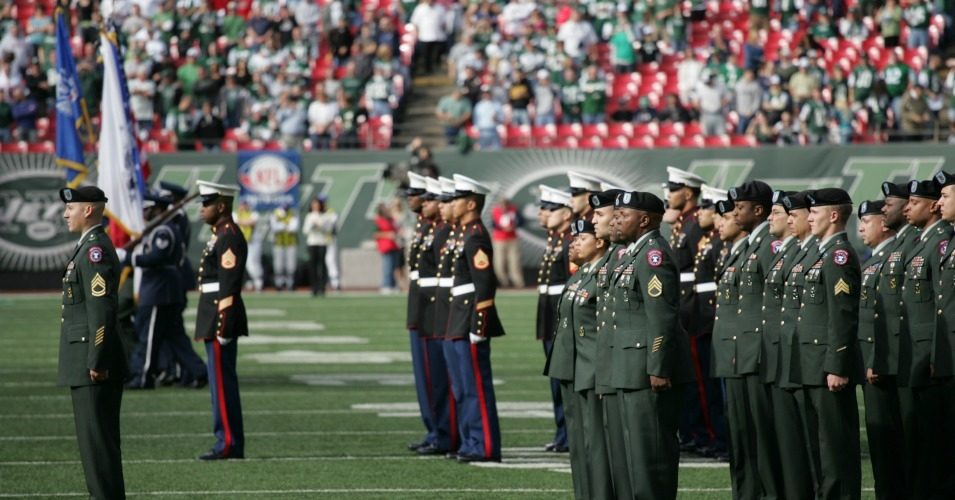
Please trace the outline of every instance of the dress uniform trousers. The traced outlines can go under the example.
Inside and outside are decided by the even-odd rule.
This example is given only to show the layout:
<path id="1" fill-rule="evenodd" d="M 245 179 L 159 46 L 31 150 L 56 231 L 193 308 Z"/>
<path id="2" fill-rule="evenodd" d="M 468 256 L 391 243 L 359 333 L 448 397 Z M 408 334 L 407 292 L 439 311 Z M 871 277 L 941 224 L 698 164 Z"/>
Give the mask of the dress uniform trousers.
<path id="1" fill-rule="evenodd" d="M 631 486 L 630 472 L 625 445 L 623 411 L 621 407 L 621 399 L 617 393 L 599 395 L 602 406 L 602 415 L 604 427 L 605 442 L 614 492 L 617 499 L 634 499 L 633 490 Z"/>
<path id="2" fill-rule="evenodd" d="M 876 500 L 886 500 L 907 498 L 909 490 L 905 448 L 905 444 L 900 407 L 900 395 L 895 376 L 881 376 L 877 384 L 866 383 L 863 387 L 863 393 L 865 409 L 865 420 L 870 457 L 875 482 Z"/>
<path id="3" fill-rule="evenodd" d="M 574 404 L 578 411 L 583 440 L 585 468 L 587 474 L 589 489 L 589 495 L 585 498 L 598 499 L 610 499 L 615 498 L 608 450 L 604 431 L 602 403 L 599 397 L 593 389 L 574 392 Z M 571 453 L 573 457 L 573 443 L 571 443 Z"/>
<path id="4" fill-rule="evenodd" d="M 582 417 L 577 396 L 573 388 L 573 381 L 565 381 L 559 380 L 569 445 L 571 469 L 575 499 L 586 499 L 591 498 L 591 488 L 588 471 L 588 458 L 585 441 L 585 431 Z"/>
<path id="5" fill-rule="evenodd" d="M 763 393 L 766 389 L 756 376 L 725 377 L 727 411 L 726 415 L 730 423 L 730 448 L 733 458 L 731 465 L 734 499 L 777 498 L 774 479 L 775 473 L 771 459 L 762 460 L 764 449 L 771 443 L 761 443 L 757 436 L 768 436 L 763 420 L 755 416 L 759 414 L 771 414 L 771 402 Z"/>
<path id="6" fill-rule="evenodd" d="M 782 488 L 780 492 L 780 498 L 793 499 L 811 498 L 813 494 L 813 474 L 810 469 L 808 454 L 800 414 L 800 410 L 794 391 L 781 388 L 772 384 L 769 388 L 772 394 L 772 413 L 774 421 L 779 452 L 782 477 Z"/>
<path id="7" fill-rule="evenodd" d="M 568 438 L 566 424 L 566 419 L 560 381 L 551 377 L 549 380 L 553 408 L 554 418 L 556 428 L 554 437 L 552 442 L 556 447 L 561 448 L 568 447 Z M 553 348 L 554 340 L 553 338 L 541 341 L 546 359 L 550 358 L 550 353 Z"/>
<path id="8" fill-rule="evenodd" d="M 449 368 L 457 371 L 460 384 L 460 392 L 455 390 L 455 397 L 458 402 L 458 412 L 456 416 L 460 422 L 461 436 L 461 444 L 457 454 L 499 460 L 501 456 L 501 444 L 495 394 L 493 386 L 490 360 L 491 352 L 490 339 L 476 344 L 464 339 L 446 340 L 445 349 L 451 348 L 455 366 Z"/>
<path id="9" fill-rule="evenodd" d="M 409 329 L 409 338 L 412 369 L 416 395 L 422 422 L 426 430 L 426 434 L 423 442 L 433 444 L 436 433 L 435 421 L 429 394 L 430 393 L 428 372 L 426 339 L 420 336 L 417 330 Z"/>
<path id="10" fill-rule="evenodd" d="M 138 340 L 131 356 L 131 368 L 133 372 L 133 385 L 141 387 L 152 387 L 154 383 L 153 377 L 166 368 L 162 359 L 162 351 L 167 351 L 171 361 L 179 366 L 184 372 L 181 377 L 184 384 L 205 377 L 206 367 L 194 350 L 189 339 L 185 334 L 180 305 L 176 304 L 138 307 L 135 319 L 135 324 Z"/>
<path id="11" fill-rule="evenodd" d="M 71 387 L 71 393 L 78 444 L 82 460 L 86 482 L 91 494 L 91 499 L 100 500 L 125 499 L 125 493 L 120 444 L 120 414 L 123 386 L 122 380 L 110 378 L 107 382 L 91 385 Z"/>
<path id="12" fill-rule="evenodd" d="M 236 366 L 238 339 L 233 339 L 224 346 L 216 339 L 204 341 L 207 356 L 208 378 L 211 391 L 213 426 L 213 430 L 216 440 L 213 449 L 216 453 L 238 458 L 244 457 L 244 434 Z"/>
<path id="13" fill-rule="evenodd" d="M 465 394 L 462 371 L 454 345 L 463 341 L 452 339 L 441 339 L 436 341 L 440 346 L 443 359 L 447 370 L 450 389 L 453 396 L 449 406 L 449 413 L 455 415 L 452 420 L 454 427 L 452 434 L 456 435 L 456 446 L 450 450 L 461 455 L 465 453 L 464 444 L 469 441 L 467 437 L 467 422 L 464 415 L 463 400 Z"/>
<path id="14" fill-rule="evenodd" d="M 633 499 L 672 499 L 676 497 L 678 478 L 678 467 L 672 467 L 679 462 L 680 451 L 677 436 L 684 395 L 685 385 L 678 385 L 664 391 L 654 393 L 651 389 L 633 390 L 618 390 L 620 418 L 623 423 L 623 440 L 626 456 L 633 461 L 628 463 L 629 476 Z M 650 471 L 649 477 L 636 477 L 636 471 Z"/>
<path id="15" fill-rule="evenodd" d="M 409 338 L 410 342 L 416 392 L 423 423 L 427 431 L 424 441 L 442 450 L 451 450 L 458 431 L 452 428 L 453 406 L 449 406 L 451 395 L 451 388 L 448 378 L 448 370 L 442 349 L 442 341 L 429 339 L 420 336 L 418 331 L 410 330 Z"/>
<path id="16" fill-rule="evenodd" d="M 825 386 L 808 386 L 796 391 L 797 401 L 803 416 L 803 425 L 813 474 L 816 479 L 816 497 L 822 499 L 861 499 L 861 474 L 859 428 L 859 417 L 854 384 L 850 384 L 838 392 L 832 392 Z"/>

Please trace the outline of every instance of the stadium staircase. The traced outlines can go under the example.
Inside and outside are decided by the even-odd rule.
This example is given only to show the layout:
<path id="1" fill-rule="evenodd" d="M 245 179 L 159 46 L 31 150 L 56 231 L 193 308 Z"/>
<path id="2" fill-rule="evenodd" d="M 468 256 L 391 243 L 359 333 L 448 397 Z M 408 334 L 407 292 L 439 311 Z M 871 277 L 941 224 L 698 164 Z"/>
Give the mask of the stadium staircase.
<path id="1" fill-rule="evenodd" d="M 393 147 L 404 147 L 416 137 L 420 137 L 424 144 L 432 146 L 445 144 L 443 126 L 436 120 L 435 113 L 439 100 L 443 97 L 450 94 L 453 88 L 453 82 L 447 75 L 439 72 L 431 75 L 415 77 L 412 84 L 413 92 L 409 97 L 403 113 L 403 119 L 395 125 L 396 129 L 392 142 Z"/>

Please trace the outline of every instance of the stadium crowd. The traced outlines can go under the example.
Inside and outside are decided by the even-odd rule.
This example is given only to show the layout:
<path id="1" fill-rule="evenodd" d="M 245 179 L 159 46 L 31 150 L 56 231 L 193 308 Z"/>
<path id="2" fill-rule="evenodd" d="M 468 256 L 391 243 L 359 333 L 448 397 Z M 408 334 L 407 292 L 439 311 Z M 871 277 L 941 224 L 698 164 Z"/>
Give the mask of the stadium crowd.
<path id="1" fill-rule="evenodd" d="M 112 17 L 124 46 L 132 112 L 147 150 L 269 148 L 389 147 L 395 117 L 409 91 L 413 70 L 431 74 L 445 60 L 456 91 L 438 104 L 437 115 L 451 141 L 470 137 L 485 149 L 508 146 L 651 147 L 873 142 L 948 138 L 955 119 L 955 59 L 945 59 L 951 45 L 951 9 L 942 0 L 848 0 L 587 1 L 307 0 L 135 0 L 121 3 Z M 16 1 L 0 6 L 0 142 L 26 141 L 29 148 L 49 149 L 56 87 L 54 0 Z M 95 117 L 101 87 L 96 58 L 103 18 L 97 0 L 71 0 L 74 51 L 86 101 Z"/>

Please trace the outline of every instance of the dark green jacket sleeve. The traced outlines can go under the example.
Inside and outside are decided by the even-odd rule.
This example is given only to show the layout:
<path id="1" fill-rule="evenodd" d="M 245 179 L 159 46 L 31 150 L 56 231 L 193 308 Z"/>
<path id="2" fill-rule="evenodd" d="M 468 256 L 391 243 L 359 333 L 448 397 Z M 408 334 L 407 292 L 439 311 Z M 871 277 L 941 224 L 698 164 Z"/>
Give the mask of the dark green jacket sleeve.
<path id="1" fill-rule="evenodd" d="M 654 246 L 648 245 L 638 256 L 634 266 L 636 275 L 635 286 L 640 288 L 638 292 L 643 295 L 647 319 L 647 340 L 650 344 L 647 356 L 647 374 L 659 377 L 670 377 L 673 369 L 671 360 L 676 357 L 668 351 L 676 347 L 675 335 L 684 335 L 679 320 L 680 285 L 679 276 L 674 259 L 668 248 L 664 249 L 659 245 Z"/>
<path id="2" fill-rule="evenodd" d="M 857 361 L 856 355 L 860 289 L 861 289 L 861 272 L 856 252 L 850 248 L 840 247 L 828 253 L 823 264 L 824 285 L 826 289 L 828 310 L 828 336 L 827 349 L 823 368 L 825 372 L 845 377 L 853 376 Z M 845 255 L 846 260 L 844 264 L 837 264 L 843 260 L 839 255 Z"/>
<path id="3" fill-rule="evenodd" d="M 92 244 L 81 250 L 85 255 L 77 255 L 80 284 L 86 299 L 85 306 L 89 339 L 88 347 L 87 368 L 97 370 L 107 370 L 116 362 L 111 357 L 115 355 L 112 346 L 121 343 L 117 323 L 120 269 L 117 257 L 112 245 L 103 243 L 99 244 Z"/>

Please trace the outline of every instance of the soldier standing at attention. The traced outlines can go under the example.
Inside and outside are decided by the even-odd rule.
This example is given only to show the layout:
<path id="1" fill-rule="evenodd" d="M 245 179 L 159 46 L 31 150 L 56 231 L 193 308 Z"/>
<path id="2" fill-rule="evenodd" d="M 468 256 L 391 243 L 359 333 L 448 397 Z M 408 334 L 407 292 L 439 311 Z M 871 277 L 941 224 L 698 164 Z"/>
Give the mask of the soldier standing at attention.
<path id="1" fill-rule="evenodd" d="M 940 430 L 943 435 L 939 441 L 941 456 L 936 468 L 942 474 L 938 492 L 955 492 L 955 479 L 951 473 L 950 464 L 955 463 L 955 432 L 952 427 L 955 417 L 955 388 L 952 383 L 955 378 L 955 321 L 955 263 L 955 243 L 950 239 L 942 257 L 938 283 L 939 284 L 938 305 L 940 312 L 938 319 L 932 361 L 935 395 L 938 399 Z M 943 222 L 950 225 L 955 224 L 955 175 L 945 172 L 938 172 L 934 179 L 937 185 L 941 188 L 938 208 Z"/>
<path id="2" fill-rule="evenodd" d="M 238 337 L 249 335 L 246 312 L 241 295 L 244 273 L 248 251 L 245 239 L 232 218 L 232 203 L 239 188 L 205 181 L 197 182 L 202 205 L 199 217 L 211 227 L 213 235 L 206 245 L 200 261 L 198 284 L 200 295 L 197 312 L 195 339 L 205 342 L 209 385 L 212 398 L 213 429 L 216 441 L 209 451 L 199 456 L 199 460 L 244 459 L 244 433 L 236 366 Z"/>
<path id="3" fill-rule="evenodd" d="M 546 211 L 546 218 L 543 222 L 548 234 L 548 242 L 543 255 L 538 277 L 538 294 L 537 339 L 542 341 L 545 358 L 548 357 L 553 345 L 553 336 L 556 329 L 557 305 L 566 283 L 572 273 L 571 264 L 568 257 L 569 247 L 571 242 L 570 225 L 572 214 L 569 193 L 540 184 L 542 211 Z M 559 382 L 551 378 L 550 385 L 556 429 L 553 441 L 545 445 L 545 451 L 558 452 L 568 452 L 568 446 L 563 407 Z"/>
<path id="4" fill-rule="evenodd" d="M 60 189 L 59 195 L 65 206 L 63 217 L 70 232 L 81 236 L 63 274 L 63 295 L 58 374 L 58 385 L 70 387 L 77 438 L 88 491 L 91 499 L 124 499 L 125 495 L 120 440 L 120 414 L 123 386 L 128 370 L 117 322 L 120 263 L 113 246 L 101 225 L 107 199 L 101 189 L 91 186 Z"/>
<path id="5" fill-rule="evenodd" d="M 592 442 L 602 438 L 606 449 L 605 458 L 610 475 L 612 487 L 611 493 L 602 498 L 633 499 L 624 445 L 624 425 L 616 391 L 613 387 L 611 367 L 613 338 L 611 313 L 608 309 L 610 304 L 610 277 L 614 272 L 620 258 L 625 255 L 626 247 L 617 242 L 614 230 L 615 198 L 625 190 L 602 184 L 603 191 L 591 197 L 591 205 L 594 210 L 593 218 L 595 237 L 610 242 L 606 256 L 597 268 L 595 282 L 597 295 L 595 312 L 596 332 L 593 391 L 588 391 L 588 408 L 590 399 L 596 399 L 598 405 L 590 419 L 595 425 L 590 429 Z M 591 465 L 596 468 L 600 463 L 591 459 Z M 594 484 L 599 485 L 598 478 L 593 477 Z"/>
<path id="6" fill-rule="evenodd" d="M 706 432 L 696 441 L 702 444 L 696 451 L 722 461 L 728 461 L 722 384 L 718 378 L 711 377 L 712 332 L 716 308 L 716 262 L 722 246 L 716 227 L 716 202 L 727 199 L 727 191 L 705 185 L 701 187 L 700 205 L 696 218 L 702 234 L 696 246 L 693 268 L 695 283 L 693 287 L 697 309 L 694 315 L 695 332 L 690 332 L 691 352 L 699 363 L 693 367 L 697 385 L 688 392 L 696 394 L 687 398 L 687 404 L 691 405 L 698 400 L 702 411 L 695 415 L 703 420 L 687 428 L 701 428 Z M 694 417 L 691 407 L 684 411 L 684 417 Z"/>
<path id="7" fill-rule="evenodd" d="M 453 210 L 452 202 L 455 195 L 455 185 L 453 179 L 440 176 L 439 181 L 442 195 L 438 198 L 439 214 L 443 224 L 436 230 L 433 252 L 435 252 L 437 285 L 435 290 L 433 334 L 441 346 L 442 357 L 446 367 L 451 388 L 451 397 L 449 403 L 451 418 L 450 428 L 452 445 L 446 457 L 450 459 L 456 459 L 469 431 L 466 427 L 467 422 L 463 417 L 462 398 L 464 393 L 462 373 L 463 368 L 457 360 L 453 340 L 447 336 L 452 289 L 454 281 L 452 270 L 454 253 L 457 247 L 460 234 Z M 417 450 L 421 444 L 411 443 L 409 449 Z"/>
<path id="8" fill-rule="evenodd" d="M 857 255 L 848 240 L 845 228 L 852 213 L 852 202 L 847 192 L 836 187 L 812 191 L 807 197 L 810 208 L 809 223 L 813 236 L 820 239 L 816 259 L 804 273 L 804 287 L 795 328 L 797 345 L 800 388 L 796 391 L 809 453 L 809 462 L 815 478 L 815 497 L 820 498 L 858 499 L 861 495 L 861 478 L 859 420 L 855 386 L 861 379 L 861 367 L 857 334 L 858 330 L 861 272 Z"/>
<path id="9" fill-rule="evenodd" d="M 887 326 L 887 302 L 895 303 L 893 310 L 898 310 L 896 297 L 890 293 L 889 283 L 880 280 L 882 270 L 897 243 L 895 232 L 884 224 L 883 201 L 866 201 L 859 205 L 859 234 L 864 245 L 872 250 L 871 256 L 862 266 L 862 277 L 860 297 L 858 338 L 867 382 L 863 387 L 865 407 L 865 422 L 877 498 L 908 498 L 908 489 L 905 484 L 905 475 L 899 472 L 905 471 L 903 433 L 896 380 L 897 370 L 890 370 L 888 354 L 891 335 Z M 896 353 L 898 339 L 894 340 Z"/>
<path id="10" fill-rule="evenodd" d="M 591 220 L 593 215 L 593 210 L 590 203 L 590 196 L 601 191 L 601 182 L 598 178 L 588 175 L 572 171 L 567 172 L 571 197 L 570 204 L 573 215 L 572 220 L 584 219 Z"/>
<path id="11" fill-rule="evenodd" d="M 772 410 L 781 465 L 782 489 L 780 493 L 782 498 L 809 498 L 812 494 L 811 476 L 798 407 L 792 393 L 784 391 L 776 385 L 779 368 L 780 315 L 784 313 L 783 304 L 786 277 L 804 248 L 799 243 L 806 237 L 811 238 L 807 221 L 803 226 L 805 230 L 797 237 L 789 223 L 789 218 L 785 206 L 786 198 L 798 194 L 791 191 L 775 191 L 772 198 L 773 204 L 770 210 L 768 231 L 773 240 L 771 244 L 774 255 L 768 266 L 762 304 L 762 332 L 760 376 L 763 383 L 771 393 Z M 808 214 L 808 210 L 803 206 L 795 204 L 796 210 L 800 208 Z"/>
<path id="12" fill-rule="evenodd" d="M 674 499 L 677 492 L 680 445 L 677 433 L 685 385 L 693 380 L 689 349 L 686 334 L 679 324 L 679 275 L 671 249 L 658 230 L 665 210 L 663 201 L 648 192 L 625 192 L 617 197 L 614 229 L 620 242 L 629 244 L 626 251 L 610 280 L 612 352 L 611 384 L 617 389 L 624 430 L 624 447 L 630 472 L 630 483 L 635 499 Z"/>
<path id="13" fill-rule="evenodd" d="M 491 338 L 505 335 L 495 305 L 496 279 L 492 263 L 492 246 L 490 236 L 481 219 L 486 197 L 490 192 L 489 188 L 467 177 L 454 174 L 455 190 L 452 204 L 453 216 L 459 227 L 460 236 L 452 257 L 453 286 L 451 290 L 450 309 L 446 336 L 452 345 L 455 355 L 455 365 L 460 369 L 463 394 L 460 394 L 459 416 L 467 430 L 457 455 L 458 462 L 499 462 L 501 458 L 501 443 L 491 365 Z"/>
<path id="14" fill-rule="evenodd" d="M 900 348 L 899 383 L 910 391 L 902 391 L 900 400 L 904 423 L 908 418 L 914 427 L 911 438 L 906 432 L 906 446 L 910 443 L 913 451 L 910 455 L 916 462 L 912 466 L 912 498 L 945 498 L 951 494 L 942 490 L 946 476 L 951 474 L 950 465 L 943 462 L 945 445 L 939 430 L 952 423 L 938 421 L 942 413 L 938 406 L 939 400 L 932 376 L 932 349 L 939 317 L 936 299 L 939 291 L 934 288 L 938 282 L 942 257 L 947 253 L 948 241 L 952 238 L 953 230 L 952 225 L 942 220 L 937 206 L 940 195 L 939 186 L 932 181 L 913 181 L 909 183 L 910 198 L 903 212 L 908 223 L 921 229 L 918 241 L 905 257 L 905 276 L 902 287 L 904 330 L 908 335 L 908 342 L 902 341 Z"/>

